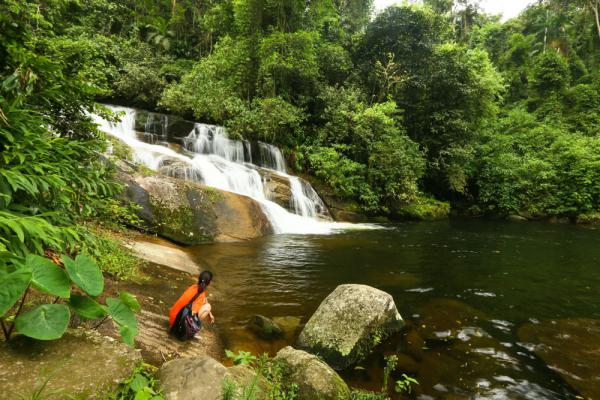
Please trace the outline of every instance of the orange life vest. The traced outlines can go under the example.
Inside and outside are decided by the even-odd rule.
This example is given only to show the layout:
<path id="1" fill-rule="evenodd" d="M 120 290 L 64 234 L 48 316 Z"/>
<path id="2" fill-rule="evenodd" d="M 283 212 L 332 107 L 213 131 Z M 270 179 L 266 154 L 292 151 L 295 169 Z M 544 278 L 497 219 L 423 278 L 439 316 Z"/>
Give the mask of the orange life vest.
<path id="1" fill-rule="evenodd" d="M 187 305 L 198 292 L 200 288 L 195 284 L 188 288 L 178 300 L 173 305 L 170 310 L 169 317 L 169 326 L 172 327 L 178 314 L 181 309 Z M 206 291 L 203 291 L 192 304 L 192 313 L 197 314 L 206 301 Z"/>

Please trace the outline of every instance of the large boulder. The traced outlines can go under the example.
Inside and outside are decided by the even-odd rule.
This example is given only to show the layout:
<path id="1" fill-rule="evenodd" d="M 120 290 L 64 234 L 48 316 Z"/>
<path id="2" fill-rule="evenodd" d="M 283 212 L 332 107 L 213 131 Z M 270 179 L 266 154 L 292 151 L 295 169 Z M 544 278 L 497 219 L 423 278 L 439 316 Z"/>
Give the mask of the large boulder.
<path id="1" fill-rule="evenodd" d="M 270 200 L 274 202 L 293 213 L 295 212 L 295 208 L 292 190 L 292 184 L 289 176 L 281 174 L 269 169 L 263 168 L 258 168 L 258 171 L 264 183 L 265 191 L 265 196 Z M 332 217 L 327 207 L 317 192 L 312 187 L 310 183 L 302 178 L 296 177 L 298 184 L 300 185 L 305 196 L 312 200 L 316 205 L 316 216 L 322 219 L 331 220 Z"/>
<path id="2" fill-rule="evenodd" d="M 519 327 L 518 336 L 521 341 L 532 344 L 536 355 L 546 363 L 548 367 L 557 373 L 579 393 L 585 399 L 596 399 L 600 393 L 600 319 L 564 319 L 553 321 L 544 321 L 537 324 L 529 323 Z"/>
<path id="3" fill-rule="evenodd" d="M 321 304 L 305 326 L 298 339 L 299 347 L 320 356 L 330 365 L 336 369 L 343 369 L 365 358 L 378 343 L 400 330 L 405 325 L 390 294 L 366 285 L 346 284 L 337 287 Z"/>
<path id="4" fill-rule="evenodd" d="M 159 175 L 145 176 L 127 174 L 122 171 L 118 175 L 120 180 L 126 187 L 124 194 L 126 200 L 139 205 L 138 215 L 150 229 L 162 236 L 182 244 L 190 245 L 215 241 L 233 241 L 246 240 L 273 233 L 273 229 L 259 203 L 248 197 L 220 190 L 195 183 Z"/>
<path id="5" fill-rule="evenodd" d="M 52 398 L 105 399 L 109 394 L 117 389 L 119 383 L 129 378 L 138 364 L 142 361 L 139 352 L 111 338 L 105 337 L 97 332 L 80 329 L 74 329 L 65 334 L 61 339 L 53 341 L 38 341 L 24 337 L 17 337 L 9 342 L 0 343 L 0 397 L 4 400 L 31 398 L 36 391 L 42 389 L 41 398 Z"/>
<path id="6" fill-rule="evenodd" d="M 296 384 L 298 387 L 298 400 L 339 400 L 348 399 L 350 394 L 349 388 L 340 376 L 330 367 L 316 356 L 301 350 L 297 350 L 289 346 L 280 350 L 273 361 L 282 366 L 283 377 L 284 381 L 289 384 Z"/>
<path id="7" fill-rule="evenodd" d="M 264 183 L 266 192 L 265 194 L 268 199 L 278 204 L 289 211 L 293 211 L 292 202 L 292 195 L 290 181 L 288 177 L 277 173 L 275 171 L 264 168 L 258 168 L 258 171 Z"/>
<path id="8" fill-rule="evenodd" d="M 227 368 L 210 356 L 201 356 L 193 358 L 178 358 L 165 363 L 158 372 L 158 380 L 165 400 L 221 400 L 224 388 L 228 383 L 238 394 L 246 388 L 253 386 L 256 399 L 263 399 L 267 390 L 267 384 L 264 378 L 258 377 L 252 369 L 246 366 L 236 366 Z"/>

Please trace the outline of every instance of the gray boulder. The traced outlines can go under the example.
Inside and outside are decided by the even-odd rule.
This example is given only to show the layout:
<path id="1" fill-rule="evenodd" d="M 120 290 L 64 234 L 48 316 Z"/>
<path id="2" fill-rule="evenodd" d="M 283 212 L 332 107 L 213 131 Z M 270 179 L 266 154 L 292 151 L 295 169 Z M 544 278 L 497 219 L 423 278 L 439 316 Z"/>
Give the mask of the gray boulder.
<path id="1" fill-rule="evenodd" d="M 363 359 L 384 339 L 401 330 L 404 323 L 390 294 L 366 285 L 346 284 L 337 287 L 321 304 L 305 326 L 298 339 L 298 346 L 312 353 L 317 354 L 335 369 L 343 369 Z"/>
<path id="2" fill-rule="evenodd" d="M 247 240 L 273 233 L 273 229 L 259 203 L 248 197 L 183 180 L 159 175 L 149 176 L 132 175 L 120 170 L 118 178 L 126 187 L 124 192 L 125 200 L 139 205 L 138 214 L 150 230 L 178 243 L 189 245 L 215 241 L 221 242 Z"/>
<path id="3" fill-rule="evenodd" d="M 273 361 L 282 367 L 284 382 L 298 385 L 298 400 L 341 400 L 349 398 L 350 391 L 347 385 L 339 375 L 330 367 L 316 356 L 301 350 L 297 350 L 289 346 L 279 351 Z"/>
<path id="4" fill-rule="evenodd" d="M 13 400 L 31 398 L 35 392 L 43 387 L 41 398 L 53 398 L 104 399 L 118 388 L 118 384 L 130 377 L 136 367 L 142 360 L 139 352 L 113 339 L 102 335 L 95 331 L 89 331 L 82 329 L 74 329 L 69 331 L 60 339 L 52 341 L 38 341 L 21 336 L 15 337 L 12 341 L 0 343 L 0 397 L 4 400 Z"/>
<path id="5" fill-rule="evenodd" d="M 256 376 L 255 372 L 249 367 L 241 365 L 227 368 L 210 356 L 201 356 L 193 358 L 178 358 L 165 363 L 158 372 L 158 378 L 163 395 L 166 400 L 221 400 L 224 387 L 228 386 L 239 395 L 244 389 L 253 386 L 253 393 L 257 399 L 265 399 L 268 386 L 264 378 Z"/>

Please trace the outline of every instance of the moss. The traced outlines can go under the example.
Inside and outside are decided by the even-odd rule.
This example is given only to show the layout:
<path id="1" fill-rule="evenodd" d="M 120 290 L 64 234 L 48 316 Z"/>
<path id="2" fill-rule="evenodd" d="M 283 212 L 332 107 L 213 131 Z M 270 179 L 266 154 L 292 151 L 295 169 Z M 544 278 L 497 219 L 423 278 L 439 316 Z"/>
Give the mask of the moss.
<path id="1" fill-rule="evenodd" d="M 213 205 L 219 201 L 223 200 L 224 199 L 224 195 L 218 190 L 213 188 L 208 187 L 204 187 L 202 190 L 205 195 L 206 195 L 209 202 Z"/>
<path id="2" fill-rule="evenodd" d="M 154 219 L 155 228 L 165 236 L 177 242 L 188 244 L 190 240 L 195 236 L 196 229 L 193 223 L 194 219 L 193 213 L 190 208 L 185 206 L 171 207 L 155 197 L 151 197 L 150 204 L 152 208 L 152 212 Z"/>
<path id="3" fill-rule="evenodd" d="M 112 136 L 107 136 L 107 138 L 112 147 L 112 153 L 114 157 L 124 160 L 133 161 L 133 156 L 132 149 L 126 144 L 122 141 Z"/>
<path id="4" fill-rule="evenodd" d="M 395 211 L 394 215 L 401 218 L 423 221 L 428 221 L 444 219 L 448 217 L 450 212 L 450 206 L 448 203 L 429 198 L 419 198 L 416 202 L 402 207 Z"/>
<path id="5" fill-rule="evenodd" d="M 136 167 L 136 171 L 143 176 L 152 176 L 157 175 L 157 172 L 149 168 L 142 164 L 137 164 Z"/>
<path id="6" fill-rule="evenodd" d="M 600 212 L 596 213 L 591 213 L 579 215 L 576 220 L 577 225 L 578 224 L 585 225 L 600 225 Z"/>

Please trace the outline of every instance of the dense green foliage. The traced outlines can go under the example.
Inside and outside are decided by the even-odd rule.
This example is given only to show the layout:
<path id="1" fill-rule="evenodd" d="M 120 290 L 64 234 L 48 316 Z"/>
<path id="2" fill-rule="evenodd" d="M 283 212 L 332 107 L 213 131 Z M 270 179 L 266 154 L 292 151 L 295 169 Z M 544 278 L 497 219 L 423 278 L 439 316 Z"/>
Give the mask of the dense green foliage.
<path id="1" fill-rule="evenodd" d="M 341 1 L 224 0 L 196 1 L 30 0 L 8 3 L 5 16 L 31 28 L 26 44 L 31 56 L 52 58 L 65 82 L 81 81 L 94 98 L 159 109 L 226 126 L 234 136 L 271 142 L 283 147 L 293 169 L 322 179 L 340 199 L 357 201 L 365 213 L 395 216 L 438 214 L 445 210 L 431 199 L 450 201 L 455 208 L 478 214 L 503 215 L 514 213 L 575 217 L 600 210 L 596 175 L 600 120 L 600 28 L 598 4 L 586 1 L 539 0 L 518 17 L 502 24 L 499 17 L 484 14 L 476 0 L 425 0 L 423 5 L 393 6 L 373 16 L 371 0 Z M 72 96 L 77 89 L 67 85 L 59 89 L 71 114 L 60 121 L 72 123 L 77 104 L 89 105 L 90 97 Z M 44 118 L 61 116 L 55 99 Z M 56 132 L 86 132 L 61 126 Z M 6 55 L 19 50 L 4 44 Z M 25 83 L 25 75 L 7 84 Z M 89 143 L 78 154 L 93 150 Z M 15 72 L 16 64 L 2 73 Z"/>
<path id="2" fill-rule="evenodd" d="M 0 4 L 0 230 L 0 322 L 6 340 L 15 332 L 41 340 L 54 340 L 64 335 L 73 314 L 85 319 L 113 318 L 119 327 L 124 340 L 131 345 L 137 332 L 137 322 L 132 310 L 140 308 L 133 296 L 122 292 L 121 298 L 107 299 L 106 307 L 95 300 L 104 291 L 104 276 L 94 260 L 80 253 L 82 247 L 97 248 L 97 238 L 81 223 L 101 218 L 114 221 L 127 214 L 112 197 L 120 187 L 111 181 L 110 170 L 102 155 L 107 144 L 86 113 L 96 110 L 95 98 L 103 93 L 102 85 L 108 86 L 105 74 L 111 74 L 110 62 L 104 63 L 105 69 L 90 68 L 92 60 L 109 57 L 105 50 L 111 44 L 109 39 L 99 42 L 74 40 L 68 37 L 55 37 L 53 28 L 57 17 L 53 6 L 17 1 L 5 1 Z M 41 255 L 54 256 L 54 262 Z M 59 260 L 56 253 L 67 253 Z M 65 58 L 51 56 L 59 53 Z M 50 11 L 43 16 L 42 9 Z"/>

